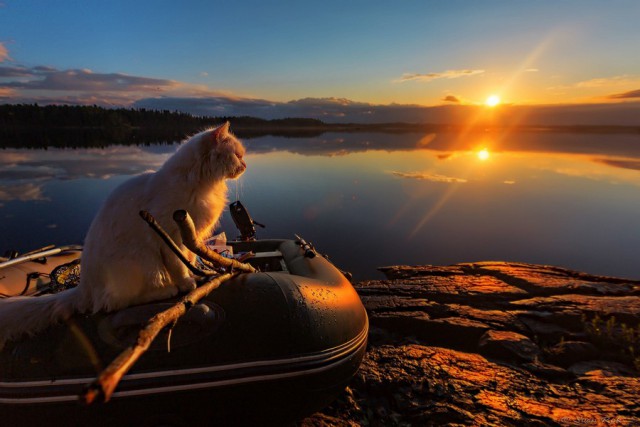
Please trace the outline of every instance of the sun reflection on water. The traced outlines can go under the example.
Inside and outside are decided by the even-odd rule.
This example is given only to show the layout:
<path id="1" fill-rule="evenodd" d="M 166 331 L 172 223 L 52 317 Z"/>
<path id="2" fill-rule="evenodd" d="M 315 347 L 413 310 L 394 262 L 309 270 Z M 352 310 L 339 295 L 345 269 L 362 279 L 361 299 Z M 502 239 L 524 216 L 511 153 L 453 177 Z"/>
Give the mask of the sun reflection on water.
<path id="1" fill-rule="evenodd" d="M 640 147 L 637 134 L 609 135 L 529 132 L 506 136 L 488 132 L 462 136 L 451 131 L 427 134 L 344 134 L 304 138 L 266 137 L 246 140 L 248 169 L 241 179 L 229 184 L 230 198 L 240 198 L 258 220 L 269 225 L 259 238 L 286 238 L 296 231 L 330 254 L 337 264 L 363 279 L 373 277 L 376 266 L 393 263 L 436 264 L 495 259 L 551 263 L 615 275 L 637 275 L 637 265 L 628 257 L 639 244 L 639 235 L 628 232 L 636 227 L 640 208 L 637 192 L 640 187 Z M 51 243 L 62 244 L 81 241 L 95 212 L 112 188 L 134 174 L 159 167 L 174 147 L 144 146 L 95 149 L 4 150 L 0 159 L 0 248 L 25 250 Z M 233 223 L 224 215 L 219 229 L 235 234 Z M 353 256 L 354 241 L 361 256 Z M 334 155 L 344 149 L 349 155 Z"/>

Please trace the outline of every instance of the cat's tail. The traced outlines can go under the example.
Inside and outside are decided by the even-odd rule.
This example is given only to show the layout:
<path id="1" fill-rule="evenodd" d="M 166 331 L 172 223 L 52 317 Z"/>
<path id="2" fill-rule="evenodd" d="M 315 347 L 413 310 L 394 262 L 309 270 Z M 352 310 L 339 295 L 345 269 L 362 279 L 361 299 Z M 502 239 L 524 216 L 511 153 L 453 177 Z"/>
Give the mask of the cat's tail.
<path id="1" fill-rule="evenodd" d="M 7 341 L 17 338 L 26 333 L 32 335 L 44 329 L 51 324 L 67 318 L 76 311 L 79 298 L 78 288 L 76 287 L 59 293 L 34 297 L 27 296 L 19 297 L 12 297 L 0 299 L 0 349 L 2 349 Z"/>

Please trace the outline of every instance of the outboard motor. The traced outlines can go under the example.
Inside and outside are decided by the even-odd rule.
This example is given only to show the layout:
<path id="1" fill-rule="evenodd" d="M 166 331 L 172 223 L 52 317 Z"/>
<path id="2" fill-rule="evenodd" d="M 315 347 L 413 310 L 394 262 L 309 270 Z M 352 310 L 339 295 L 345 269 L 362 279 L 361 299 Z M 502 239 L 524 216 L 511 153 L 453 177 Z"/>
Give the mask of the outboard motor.
<path id="1" fill-rule="evenodd" d="M 240 201 L 235 201 L 229 205 L 231 215 L 234 222 L 241 234 L 240 238 L 243 241 L 252 241 L 256 240 L 256 231 L 255 227 L 256 225 L 262 228 L 266 226 L 253 220 L 246 209 Z"/>

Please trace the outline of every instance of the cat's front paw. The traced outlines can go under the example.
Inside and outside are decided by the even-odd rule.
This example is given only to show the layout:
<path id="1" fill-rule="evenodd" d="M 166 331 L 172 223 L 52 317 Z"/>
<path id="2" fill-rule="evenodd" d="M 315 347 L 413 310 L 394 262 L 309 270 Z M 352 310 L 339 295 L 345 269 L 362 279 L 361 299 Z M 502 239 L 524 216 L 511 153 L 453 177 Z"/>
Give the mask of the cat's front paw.
<path id="1" fill-rule="evenodd" d="M 185 292 L 190 292 L 196 288 L 196 283 L 195 279 L 191 277 L 186 277 L 188 278 L 181 279 L 183 280 L 177 283 L 177 288 L 178 288 L 180 292 L 187 293 Z"/>

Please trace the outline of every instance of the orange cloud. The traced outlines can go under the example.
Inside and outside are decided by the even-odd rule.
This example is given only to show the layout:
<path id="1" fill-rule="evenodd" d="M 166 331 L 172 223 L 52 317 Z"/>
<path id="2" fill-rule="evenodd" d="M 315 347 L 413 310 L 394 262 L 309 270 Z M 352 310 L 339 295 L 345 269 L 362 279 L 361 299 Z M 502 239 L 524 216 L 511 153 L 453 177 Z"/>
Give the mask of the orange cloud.
<path id="1" fill-rule="evenodd" d="M 575 87 L 582 88 L 593 88 L 608 87 L 617 85 L 621 85 L 632 84 L 638 80 L 627 75 L 621 75 L 619 76 L 615 76 L 603 78 L 595 78 L 588 80 L 579 82 L 575 84 Z"/>
<path id="2" fill-rule="evenodd" d="M 449 70 L 442 72 L 435 72 L 423 74 L 419 73 L 407 73 L 403 74 L 401 78 L 395 81 L 400 83 L 408 81 L 419 81 L 428 82 L 437 79 L 452 79 L 471 76 L 483 73 L 486 71 L 482 70 L 462 69 L 464 70 Z"/>
<path id="3" fill-rule="evenodd" d="M 448 102 L 459 103 L 461 102 L 459 98 L 453 95 L 448 95 L 441 100 Z"/>
<path id="4" fill-rule="evenodd" d="M 466 179 L 454 177 L 444 176 L 444 175 L 422 172 L 404 172 L 392 171 L 391 174 L 397 177 L 402 178 L 409 179 L 424 180 L 433 182 L 450 183 L 465 183 L 468 181 Z"/>
<path id="5" fill-rule="evenodd" d="M 14 97 L 17 95 L 16 91 L 10 88 L 6 88 L 0 87 L 0 98 L 9 98 Z"/>
<path id="6" fill-rule="evenodd" d="M 1 41 L 0 44 L 0 62 L 2 62 L 9 58 L 8 51 L 7 49 Z"/>
<path id="7" fill-rule="evenodd" d="M 623 99 L 640 98 L 640 89 L 638 90 L 634 90 L 622 93 L 610 95 L 609 98 L 612 99 Z"/>
<path id="8" fill-rule="evenodd" d="M 596 162 L 619 168 L 634 170 L 640 170 L 640 160 L 634 159 L 595 159 Z"/>

